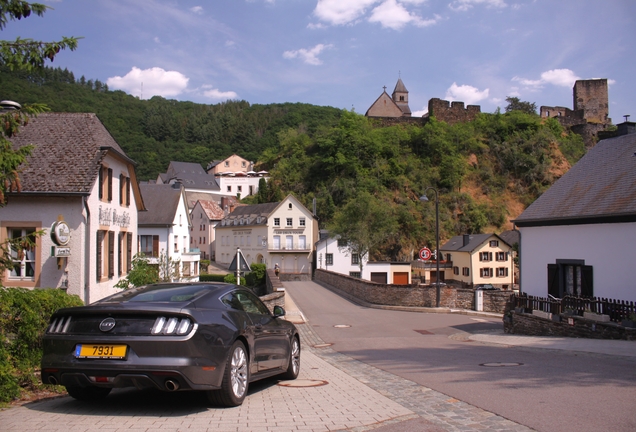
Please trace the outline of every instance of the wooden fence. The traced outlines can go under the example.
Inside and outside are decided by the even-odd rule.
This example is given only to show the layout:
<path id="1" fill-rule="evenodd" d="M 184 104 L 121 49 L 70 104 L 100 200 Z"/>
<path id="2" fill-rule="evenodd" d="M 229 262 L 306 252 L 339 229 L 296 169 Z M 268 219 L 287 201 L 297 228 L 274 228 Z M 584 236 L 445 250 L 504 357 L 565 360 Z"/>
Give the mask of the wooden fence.
<path id="1" fill-rule="evenodd" d="M 536 297 L 522 293 L 511 296 L 511 303 L 514 308 L 523 308 L 529 310 L 538 310 L 549 313 L 556 314 L 568 313 L 581 316 L 587 311 L 607 315 L 610 317 L 610 321 L 617 322 L 629 319 L 633 319 L 636 314 L 636 304 L 632 302 L 601 298 L 586 298 L 567 296 L 561 299 Z"/>

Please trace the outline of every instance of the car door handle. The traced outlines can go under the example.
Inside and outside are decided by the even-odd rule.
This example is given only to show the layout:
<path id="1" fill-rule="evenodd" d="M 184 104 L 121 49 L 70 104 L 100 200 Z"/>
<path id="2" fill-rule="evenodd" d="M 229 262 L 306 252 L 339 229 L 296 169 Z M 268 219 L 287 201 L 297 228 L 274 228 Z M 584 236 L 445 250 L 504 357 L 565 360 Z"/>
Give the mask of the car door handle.
<path id="1" fill-rule="evenodd" d="M 263 326 L 260 324 L 256 324 L 255 327 L 255 329 L 259 330 L 263 330 L 262 329 Z"/>

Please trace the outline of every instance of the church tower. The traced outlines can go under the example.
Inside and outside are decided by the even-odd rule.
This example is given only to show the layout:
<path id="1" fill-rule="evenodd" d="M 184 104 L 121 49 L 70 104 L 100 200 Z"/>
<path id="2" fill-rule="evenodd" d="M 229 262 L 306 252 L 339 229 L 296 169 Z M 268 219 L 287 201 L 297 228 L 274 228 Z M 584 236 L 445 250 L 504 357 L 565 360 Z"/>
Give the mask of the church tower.
<path id="1" fill-rule="evenodd" d="M 410 108 L 408 104 L 408 91 L 405 86 L 400 77 L 397 82 L 394 90 L 392 94 L 392 100 L 396 103 L 403 113 L 404 116 L 411 116 L 411 112 Z"/>

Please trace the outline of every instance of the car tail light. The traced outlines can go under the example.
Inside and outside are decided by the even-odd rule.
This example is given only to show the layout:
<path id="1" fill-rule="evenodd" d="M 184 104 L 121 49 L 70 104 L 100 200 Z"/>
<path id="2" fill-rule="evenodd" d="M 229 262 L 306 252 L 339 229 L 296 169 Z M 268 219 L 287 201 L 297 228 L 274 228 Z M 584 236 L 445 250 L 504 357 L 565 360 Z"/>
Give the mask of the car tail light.
<path id="1" fill-rule="evenodd" d="M 48 328 L 47 333 L 66 333 L 68 329 L 71 322 L 71 316 L 66 317 L 58 317 L 53 320 Z"/>
<path id="2" fill-rule="evenodd" d="M 192 327 L 192 321 L 188 318 L 181 318 L 173 317 L 169 318 L 163 317 L 158 317 L 155 321 L 151 331 L 153 335 L 163 334 L 164 335 L 175 334 L 182 335 L 186 334 Z"/>

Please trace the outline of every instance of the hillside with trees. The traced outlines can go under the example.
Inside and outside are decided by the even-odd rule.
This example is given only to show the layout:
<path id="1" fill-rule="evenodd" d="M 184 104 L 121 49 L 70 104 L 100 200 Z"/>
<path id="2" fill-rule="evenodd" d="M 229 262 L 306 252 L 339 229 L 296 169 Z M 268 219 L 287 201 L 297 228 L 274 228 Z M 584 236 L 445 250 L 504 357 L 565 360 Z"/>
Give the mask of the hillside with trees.
<path id="1" fill-rule="evenodd" d="M 120 91 L 111 91 L 98 80 L 77 79 L 67 70 L 47 68 L 42 74 L 0 72 L 0 98 L 25 103 L 36 101 L 46 103 L 54 112 L 95 112 L 128 155 L 138 163 L 138 178 L 152 179 L 165 170 L 170 160 L 207 164 L 235 153 L 258 163 L 258 168 L 270 171 L 272 193 L 245 198 L 245 203 L 293 193 L 310 209 L 315 197 L 321 226 L 347 237 L 354 218 L 374 228 L 366 234 L 382 240 L 372 250 L 373 259 L 408 261 L 421 246 L 434 244 L 435 211 L 433 203 L 423 204 L 419 199 L 427 186 L 439 189 L 441 239 L 462 233 L 497 232 L 511 228 L 510 221 L 532 202 L 586 152 L 581 138 L 567 131 L 554 119 L 542 119 L 533 111 L 534 104 L 509 97 L 506 112 L 482 113 L 474 122 L 451 125 L 431 119 L 426 125 L 404 124 L 386 127 L 355 112 L 297 103 L 252 105 L 245 101 L 230 101 L 214 105 L 195 104 L 156 97 L 144 101 Z"/>

